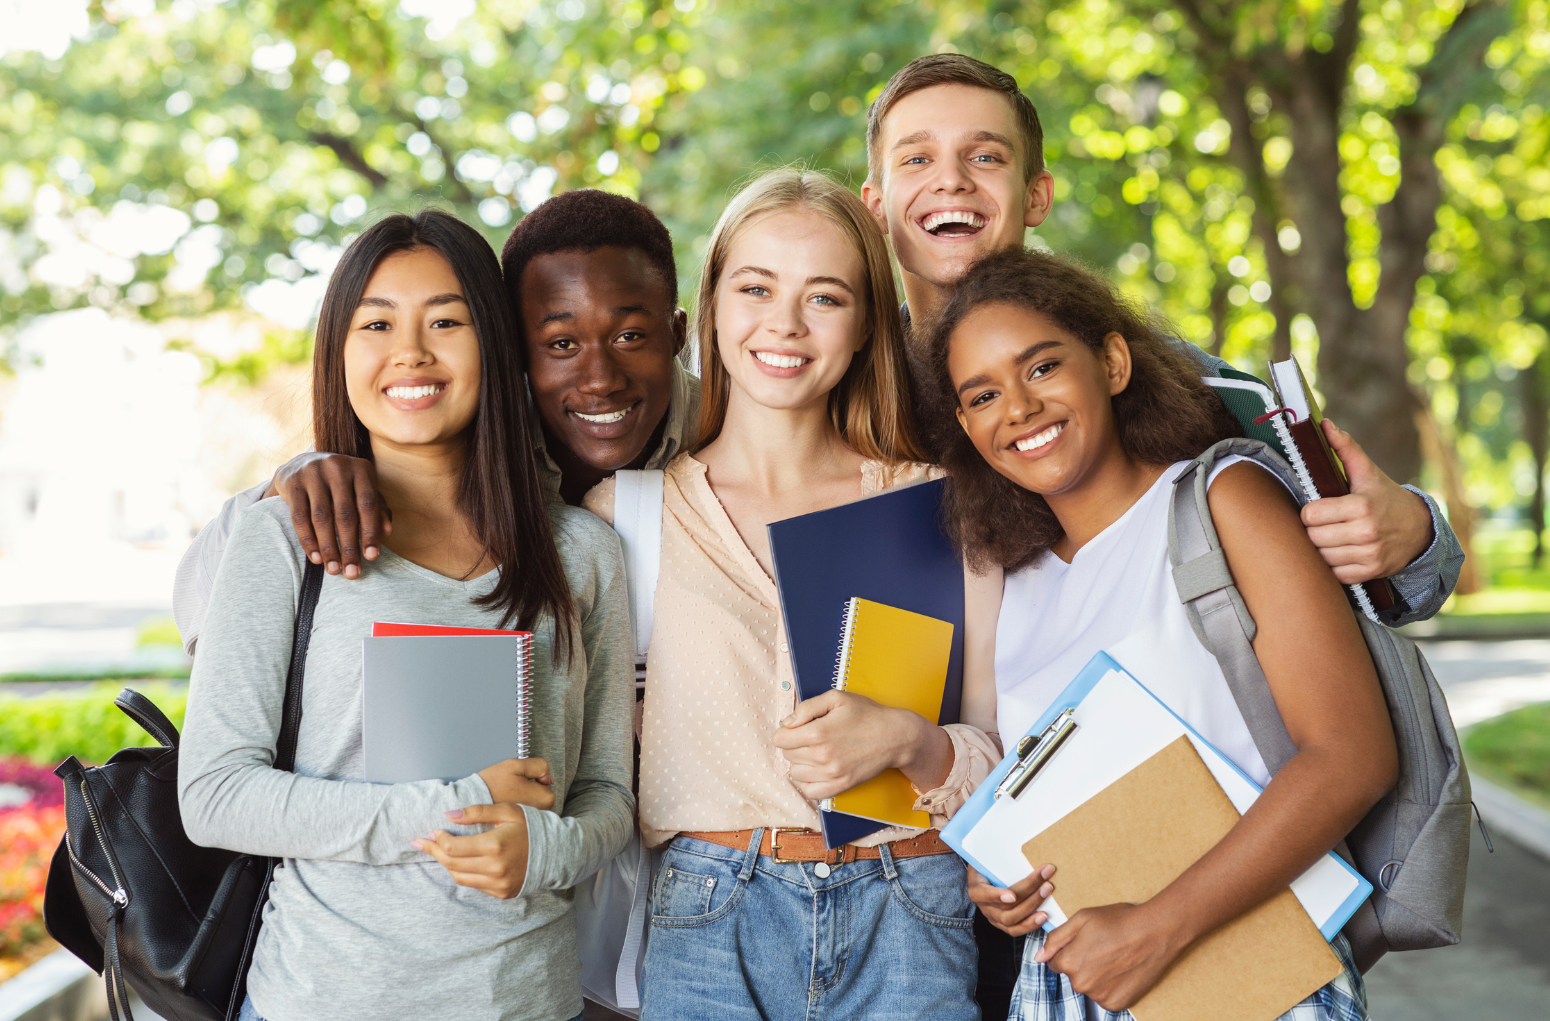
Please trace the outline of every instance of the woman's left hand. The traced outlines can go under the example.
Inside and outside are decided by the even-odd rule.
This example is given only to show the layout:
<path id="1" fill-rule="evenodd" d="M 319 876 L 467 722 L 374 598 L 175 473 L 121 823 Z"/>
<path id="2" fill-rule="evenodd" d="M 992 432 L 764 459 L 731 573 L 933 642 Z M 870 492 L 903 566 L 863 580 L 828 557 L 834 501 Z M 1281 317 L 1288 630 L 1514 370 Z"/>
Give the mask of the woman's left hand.
<path id="1" fill-rule="evenodd" d="M 529 835 L 523 807 L 509 802 L 487 805 L 473 805 L 462 809 L 458 822 L 462 824 L 485 824 L 493 826 L 487 832 L 466 836 L 455 836 L 440 830 L 411 842 L 416 849 L 430 855 L 446 868 L 457 884 L 479 890 L 500 899 L 509 899 L 518 895 L 524 885 L 529 855 Z"/>
<path id="2" fill-rule="evenodd" d="M 790 776 L 806 798 L 816 801 L 842 793 L 890 768 L 902 768 L 921 791 L 936 787 L 945 777 L 952 764 L 952 744 L 945 731 L 912 712 L 883 706 L 866 697 L 849 692 L 831 691 L 801 702 L 772 738 L 790 765 Z"/>
<path id="3" fill-rule="evenodd" d="M 1035 958 L 1068 977 L 1074 990 L 1113 1012 L 1130 1007 L 1148 993 L 1189 942 L 1150 905 L 1116 904 L 1080 910 L 1049 934 Z"/>

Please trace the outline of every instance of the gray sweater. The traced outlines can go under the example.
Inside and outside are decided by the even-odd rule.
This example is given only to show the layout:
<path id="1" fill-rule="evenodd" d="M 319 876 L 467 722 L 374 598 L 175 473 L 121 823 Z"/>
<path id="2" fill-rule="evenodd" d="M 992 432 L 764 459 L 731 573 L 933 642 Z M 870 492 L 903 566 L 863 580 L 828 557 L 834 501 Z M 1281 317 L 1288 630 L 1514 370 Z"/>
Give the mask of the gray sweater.
<path id="1" fill-rule="evenodd" d="M 247 987 L 257 1009 L 269 1021 L 302 1021 L 426 1017 L 563 1021 L 582 1010 L 571 887 L 621 850 L 632 831 L 631 758 L 633 663 L 621 553 L 615 534 L 590 513 L 559 505 L 551 507 L 556 539 L 580 620 L 578 655 L 554 665 L 554 621 L 545 619 L 535 631 L 533 754 L 549 760 L 554 781 L 555 811 L 526 810 L 531 854 L 523 892 L 507 901 L 455 884 L 443 867 L 408 843 L 436 828 L 450 829 L 444 811 L 491 800 L 482 778 L 378 785 L 362 782 L 361 640 L 376 620 L 497 627 L 498 615 L 469 601 L 494 586 L 495 573 L 466 583 L 425 570 L 385 550 L 357 582 L 325 576 L 308 653 L 295 774 L 272 769 L 304 558 L 282 501 L 270 498 L 242 514 L 221 562 L 194 666 L 180 755 L 179 790 L 184 826 L 195 843 L 286 859 L 275 876 Z"/>

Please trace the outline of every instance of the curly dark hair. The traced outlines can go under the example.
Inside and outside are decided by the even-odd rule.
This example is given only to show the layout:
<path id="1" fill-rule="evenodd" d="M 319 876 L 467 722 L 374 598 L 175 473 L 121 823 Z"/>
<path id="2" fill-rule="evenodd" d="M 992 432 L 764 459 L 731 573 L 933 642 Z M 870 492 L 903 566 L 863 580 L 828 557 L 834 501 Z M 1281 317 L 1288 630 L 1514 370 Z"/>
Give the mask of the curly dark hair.
<path id="1" fill-rule="evenodd" d="M 514 300 L 520 301 L 520 282 L 527 263 L 535 256 L 573 250 L 588 252 L 608 246 L 640 250 L 662 276 L 670 306 L 677 307 L 678 283 L 671 236 L 664 224 L 647 206 L 626 197 L 596 189 L 577 189 L 548 199 L 527 215 L 514 228 L 503 246 L 501 258 L 504 281 Z"/>
<path id="2" fill-rule="evenodd" d="M 930 347 L 934 440 L 950 478 L 945 513 L 949 534 L 971 567 L 998 565 L 1009 572 L 1026 566 L 1062 539 L 1064 530 L 1042 496 L 1022 488 L 986 463 L 956 419 L 958 400 L 947 366 L 954 331 L 973 310 L 988 304 L 1012 305 L 1041 315 L 1097 353 L 1111 331 L 1126 338 L 1133 367 L 1126 389 L 1111 399 L 1121 446 L 1128 456 L 1141 463 L 1164 465 L 1195 457 L 1219 439 L 1242 434 L 1237 423 L 1202 376 L 1203 367 L 1160 317 L 1137 306 L 1098 273 L 1050 253 L 1013 250 L 991 255 L 974 266 L 932 326 Z"/>

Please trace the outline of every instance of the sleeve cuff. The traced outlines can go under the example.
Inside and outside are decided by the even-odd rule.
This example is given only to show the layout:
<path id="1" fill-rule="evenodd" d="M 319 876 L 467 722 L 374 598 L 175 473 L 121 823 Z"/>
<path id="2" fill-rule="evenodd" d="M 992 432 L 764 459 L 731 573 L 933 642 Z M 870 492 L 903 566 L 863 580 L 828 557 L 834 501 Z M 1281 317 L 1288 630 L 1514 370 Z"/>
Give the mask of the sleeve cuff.
<path id="1" fill-rule="evenodd" d="M 1406 566 L 1400 573 L 1404 574 L 1418 568 L 1426 568 L 1438 556 L 1441 546 L 1443 529 L 1449 527 L 1441 520 L 1440 509 L 1430 495 L 1415 486 L 1406 484 L 1403 488 L 1419 496 L 1426 505 L 1432 522 L 1432 540 L 1427 549 Z"/>

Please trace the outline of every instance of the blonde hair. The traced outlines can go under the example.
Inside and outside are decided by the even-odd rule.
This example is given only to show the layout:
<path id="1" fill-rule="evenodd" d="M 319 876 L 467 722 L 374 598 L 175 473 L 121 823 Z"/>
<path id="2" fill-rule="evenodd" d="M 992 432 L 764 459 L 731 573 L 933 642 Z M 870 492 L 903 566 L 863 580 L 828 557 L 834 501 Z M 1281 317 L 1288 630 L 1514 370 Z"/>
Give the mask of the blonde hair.
<path id="1" fill-rule="evenodd" d="M 693 331 L 703 364 L 699 451 L 717 438 L 725 422 L 732 383 L 716 342 L 715 305 L 717 287 L 732 245 L 755 223 L 772 214 L 793 208 L 810 210 L 824 216 L 841 229 L 861 257 L 867 275 L 863 291 L 865 342 L 828 398 L 831 421 L 848 447 L 867 458 L 891 463 L 925 460 L 911 428 L 908 406 L 910 386 L 902 319 L 885 239 L 863 202 L 844 186 L 820 172 L 789 168 L 765 173 L 739 192 L 728 204 L 712 233 L 697 292 Z"/>

